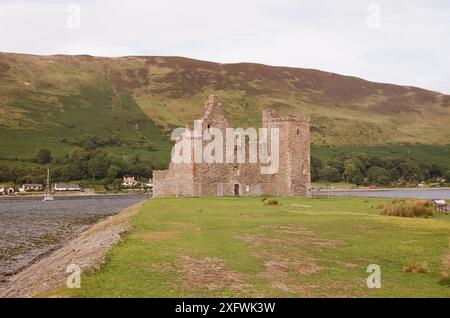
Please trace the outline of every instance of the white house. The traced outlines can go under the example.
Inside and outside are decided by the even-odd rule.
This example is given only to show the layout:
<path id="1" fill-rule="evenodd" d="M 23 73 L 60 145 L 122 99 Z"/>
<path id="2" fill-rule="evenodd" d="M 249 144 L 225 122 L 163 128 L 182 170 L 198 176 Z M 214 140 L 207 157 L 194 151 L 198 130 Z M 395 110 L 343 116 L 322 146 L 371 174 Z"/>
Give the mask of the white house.
<path id="1" fill-rule="evenodd" d="M 19 192 L 24 193 L 24 192 L 35 191 L 42 191 L 43 189 L 43 185 L 41 184 L 23 184 L 21 188 L 19 188 Z"/>
<path id="2" fill-rule="evenodd" d="M 135 177 L 131 177 L 127 176 L 128 177 L 123 177 L 123 179 L 122 186 L 127 187 L 135 187 L 138 183 L 135 179 Z"/>
<path id="3" fill-rule="evenodd" d="M 6 186 L 2 185 L 4 186 L 0 186 L 0 195 L 7 195 L 14 194 L 14 188 L 13 188 Z"/>
<path id="4" fill-rule="evenodd" d="M 55 183 L 54 188 L 55 191 L 81 191 L 81 189 L 79 185 L 73 184 Z"/>

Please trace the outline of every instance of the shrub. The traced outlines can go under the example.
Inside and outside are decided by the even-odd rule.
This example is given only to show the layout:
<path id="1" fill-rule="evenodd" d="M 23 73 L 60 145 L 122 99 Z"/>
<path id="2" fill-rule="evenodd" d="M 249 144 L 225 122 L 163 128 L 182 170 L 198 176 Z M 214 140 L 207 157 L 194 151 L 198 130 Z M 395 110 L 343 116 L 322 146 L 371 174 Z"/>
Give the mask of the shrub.
<path id="1" fill-rule="evenodd" d="M 432 270 L 427 262 L 417 263 L 411 261 L 406 265 L 404 266 L 402 270 L 403 272 L 416 273 L 428 273 Z"/>
<path id="2" fill-rule="evenodd" d="M 51 162 L 52 160 L 52 154 L 50 150 L 48 149 L 41 148 L 37 150 L 36 158 L 38 163 L 42 164 L 46 164 Z"/>
<path id="3" fill-rule="evenodd" d="M 279 204 L 278 200 L 274 199 L 270 200 L 266 200 L 264 201 L 264 205 L 273 206 L 275 206 Z"/>
<path id="4" fill-rule="evenodd" d="M 411 217 L 409 218 L 418 217 L 427 218 L 433 216 L 433 206 L 431 201 L 425 200 L 393 200 L 391 203 L 380 206 L 379 208 L 382 209 L 381 214 L 383 215 L 405 217 Z"/>

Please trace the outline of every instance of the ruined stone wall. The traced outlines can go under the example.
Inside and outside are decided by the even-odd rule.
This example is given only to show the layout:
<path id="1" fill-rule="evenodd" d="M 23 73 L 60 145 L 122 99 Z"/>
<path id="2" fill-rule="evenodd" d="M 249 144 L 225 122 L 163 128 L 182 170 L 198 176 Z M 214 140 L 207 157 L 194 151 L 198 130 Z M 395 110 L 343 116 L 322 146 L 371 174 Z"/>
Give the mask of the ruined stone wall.
<path id="1" fill-rule="evenodd" d="M 193 168 L 193 164 L 179 163 L 175 164 L 171 162 L 169 170 L 159 171 L 154 171 L 153 176 L 153 197 L 168 196 L 191 196 L 195 195 L 194 190 Z"/>
<path id="2" fill-rule="evenodd" d="M 304 196 L 311 197 L 311 167 L 310 134 L 310 119 L 302 117 L 299 121 L 295 122 L 291 125 L 291 135 L 295 141 L 291 140 L 290 146 L 292 155 L 292 173 L 291 177 L 292 185 L 292 195 L 297 196 Z"/>
<path id="3" fill-rule="evenodd" d="M 224 185 L 230 183 L 230 176 L 232 172 L 232 165 L 223 163 L 196 163 L 194 173 L 195 192 L 197 196 L 203 196 L 232 195 Z M 226 138 L 226 128 L 229 128 L 229 124 L 222 110 L 222 105 L 220 104 L 217 96 L 210 96 L 206 102 L 204 108 L 204 114 L 202 118 L 202 130 L 207 133 L 209 132 L 213 133 L 212 128 L 219 129 L 221 132 L 223 137 L 222 154 L 224 154 L 223 160 L 225 160 Z M 211 142 L 203 139 L 202 144 L 203 150 Z"/>
<path id="4" fill-rule="evenodd" d="M 264 110 L 262 116 L 262 128 L 280 128 L 280 163 L 278 173 L 270 175 L 261 174 L 259 163 L 232 164 L 218 163 L 209 164 L 205 163 L 177 164 L 171 163 L 168 171 L 154 171 L 154 196 L 232 196 L 236 194 L 243 196 L 274 195 L 293 196 L 309 196 L 311 184 L 310 167 L 310 123 L 308 117 L 301 116 L 276 117 L 271 110 Z M 211 95 L 205 103 L 204 115 L 201 119 L 203 132 L 211 128 L 217 128 L 221 130 L 224 137 L 223 149 L 224 157 L 226 144 L 226 130 L 229 126 L 217 97 Z M 202 140 L 203 148 L 210 142 Z M 246 156 L 248 161 L 248 145 L 244 145 L 246 149 Z"/>
<path id="5" fill-rule="evenodd" d="M 285 117 L 272 118 L 271 127 L 278 127 L 280 130 L 280 155 L 280 167 L 276 177 L 277 191 L 279 195 L 294 196 L 309 196 L 310 186 L 310 127 L 309 118 L 302 116 L 291 116 Z"/>
<path id="6" fill-rule="evenodd" d="M 168 191 L 167 187 L 171 185 L 167 184 L 166 178 L 169 173 L 169 170 L 156 170 L 154 171 L 153 172 L 153 197 L 156 197 L 165 196 Z"/>

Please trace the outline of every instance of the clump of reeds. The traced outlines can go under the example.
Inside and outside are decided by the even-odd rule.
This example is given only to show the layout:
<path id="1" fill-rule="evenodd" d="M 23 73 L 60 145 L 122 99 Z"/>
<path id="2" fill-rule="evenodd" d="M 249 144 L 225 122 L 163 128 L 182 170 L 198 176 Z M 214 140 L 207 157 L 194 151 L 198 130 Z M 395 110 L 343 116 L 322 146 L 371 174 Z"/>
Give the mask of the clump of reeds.
<path id="1" fill-rule="evenodd" d="M 384 204 L 378 207 L 381 211 L 382 216 L 383 215 L 414 218 L 415 217 L 428 218 L 433 216 L 433 206 L 431 201 L 427 200 L 401 200 L 397 199 L 387 204 Z"/>

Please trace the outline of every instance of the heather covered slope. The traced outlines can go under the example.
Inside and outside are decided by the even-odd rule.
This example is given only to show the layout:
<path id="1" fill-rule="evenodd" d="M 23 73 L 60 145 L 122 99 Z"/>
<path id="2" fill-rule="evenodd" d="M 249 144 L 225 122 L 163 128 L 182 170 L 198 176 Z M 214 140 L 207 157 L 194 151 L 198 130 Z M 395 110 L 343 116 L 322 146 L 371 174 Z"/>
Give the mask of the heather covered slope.
<path id="1" fill-rule="evenodd" d="M 0 113 L 0 132 L 8 138 L 2 138 L 1 147 L 1 157 L 8 160 L 17 158 L 26 160 L 33 157 L 38 146 L 51 149 L 57 159 L 68 154 L 72 147 L 83 138 L 92 137 L 100 139 L 109 152 L 125 155 L 139 153 L 152 157 L 157 165 L 164 165 L 167 160 L 170 145 L 166 135 L 141 109 L 128 91 L 121 88 L 116 88 L 112 80 L 111 69 L 108 62 L 94 61 L 88 57 L 67 58 L 59 57 L 48 58 L 18 55 L 2 55 L 0 65 Z"/>
<path id="2" fill-rule="evenodd" d="M 450 96 L 417 88 L 374 83 L 360 79 L 320 71 L 253 64 L 220 64 L 177 57 L 144 57 L 100 58 L 88 56 L 40 56 L 0 53 L 0 133 L 5 136 L 0 143 L 1 158 L 9 160 L 14 158 L 25 159 L 32 157 L 38 144 L 50 148 L 57 157 L 66 155 L 74 141 L 84 136 L 113 137 L 115 141 L 105 146 L 109 151 L 120 154 L 139 152 L 153 158 L 157 167 L 167 161 L 170 144 L 167 134 L 172 128 L 189 124 L 202 113 L 204 100 L 208 94 L 215 93 L 221 96 L 225 112 L 234 126 L 259 126 L 262 108 L 272 107 L 280 114 L 308 113 L 312 118 L 312 138 L 314 145 L 362 145 L 366 146 L 411 143 L 444 145 L 450 142 Z"/>

